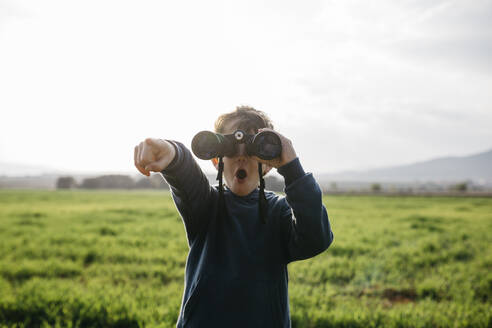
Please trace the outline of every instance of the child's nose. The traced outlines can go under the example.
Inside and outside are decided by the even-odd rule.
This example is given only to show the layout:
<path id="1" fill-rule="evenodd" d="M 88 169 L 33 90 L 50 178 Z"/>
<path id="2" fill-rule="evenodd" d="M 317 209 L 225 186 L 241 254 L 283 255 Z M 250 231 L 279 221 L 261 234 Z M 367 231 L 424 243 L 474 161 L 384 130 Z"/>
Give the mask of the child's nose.
<path id="1" fill-rule="evenodd" d="M 247 156 L 246 147 L 246 145 L 244 144 L 239 144 L 238 147 L 237 152 L 237 156 Z"/>

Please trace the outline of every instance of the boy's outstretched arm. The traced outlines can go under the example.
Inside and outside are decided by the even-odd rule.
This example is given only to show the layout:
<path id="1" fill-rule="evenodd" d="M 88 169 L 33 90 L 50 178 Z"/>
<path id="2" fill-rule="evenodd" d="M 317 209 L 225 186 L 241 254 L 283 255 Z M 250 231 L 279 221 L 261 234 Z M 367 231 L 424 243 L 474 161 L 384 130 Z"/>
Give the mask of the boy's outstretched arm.
<path id="1" fill-rule="evenodd" d="M 161 172 L 171 188 L 173 199 L 184 221 L 188 237 L 188 242 L 191 243 L 198 232 L 205 222 L 204 214 L 209 212 L 204 207 L 211 205 L 210 198 L 212 197 L 213 191 L 206 177 L 192 156 L 190 152 L 185 146 L 178 142 L 152 138 L 148 138 L 135 147 L 134 153 L 135 167 L 143 174 L 149 176 L 151 172 Z"/>
<path id="2" fill-rule="evenodd" d="M 326 209 L 322 203 L 322 194 L 318 184 L 311 173 L 305 173 L 297 157 L 291 141 L 275 131 L 268 129 L 260 129 L 260 131 L 271 131 L 276 133 L 280 137 L 282 144 L 282 154 L 280 158 L 272 161 L 257 160 L 263 163 L 276 167 L 285 180 L 286 203 L 280 223 L 280 229 L 285 245 L 287 263 L 312 257 L 326 250 L 333 241 L 333 235 L 327 213 Z"/>

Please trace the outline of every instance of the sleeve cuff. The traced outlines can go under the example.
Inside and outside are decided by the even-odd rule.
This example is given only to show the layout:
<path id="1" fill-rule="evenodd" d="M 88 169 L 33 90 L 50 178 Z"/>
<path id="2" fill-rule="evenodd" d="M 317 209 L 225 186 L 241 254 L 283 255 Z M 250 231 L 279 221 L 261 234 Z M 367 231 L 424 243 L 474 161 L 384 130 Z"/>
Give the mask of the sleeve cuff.
<path id="1" fill-rule="evenodd" d="M 173 159 L 165 169 L 160 172 L 164 174 L 167 173 L 168 173 L 174 169 L 175 168 L 179 166 L 178 163 L 181 161 L 182 157 L 183 157 L 181 148 L 179 147 L 175 141 L 165 139 L 165 141 L 168 141 L 174 147 L 175 151 L 175 156 Z"/>
<path id="2" fill-rule="evenodd" d="M 285 164 L 277 169 L 278 173 L 282 175 L 284 177 L 285 181 L 285 185 L 286 187 L 298 179 L 305 175 L 305 171 L 303 169 L 301 164 L 300 163 L 299 158 L 296 157 L 295 159 L 290 162 L 286 164 Z"/>

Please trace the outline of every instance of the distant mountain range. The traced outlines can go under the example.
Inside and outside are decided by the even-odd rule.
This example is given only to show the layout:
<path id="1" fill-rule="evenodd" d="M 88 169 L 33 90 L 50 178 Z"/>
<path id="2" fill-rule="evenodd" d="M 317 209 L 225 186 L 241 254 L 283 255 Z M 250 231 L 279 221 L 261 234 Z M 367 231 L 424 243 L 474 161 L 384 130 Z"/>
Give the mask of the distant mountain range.
<path id="1" fill-rule="evenodd" d="M 479 184 L 492 186 L 492 148 L 491 150 L 473 155 L 458 157 L 445 157 L 411 164 L 361 171 L 347 171 L 330 174 L 315 174 L 317 181 L 322 185 L 326 186 L 333 182 L 356 182 L 367 183 L 376 182 L 380 183 L 397 182 L 405 183 L 422 182 L 449 183 L 453 182 L 472 181 Z M 9 163 L 0 163 L 0 188 L 30 187 L 39 188 L 47 187 L 54 188 L 56 180 L 59 176 L 66 175 L 74 176 L 77 181 L 87 177 L 108 174 L 103 172 L 89 174 L 64 172 L 53 168 L 21 165 Z M 215 184 L 215 174 L 207 174 L 210 181 Z M 141 178 L 140 174 L 135 172 L 127 174 L 135 178 Z"/>
<path id="2" fill-rule="evenodd" d="M 334 181 L 387 182 L 393 181 L 398 182 L 426 181 L 439 182 L 446 182 L 470 180 L 479 183 L 492 183 L 492 149 L 488 151 L 468 156 L 458 157 L 446 157 L 405 165 L 374 169 L 362 171 L 348 171 L 332 174 L 324 174 L 318 175 L 318 179 L 323 181 L 330 180 Z"/>

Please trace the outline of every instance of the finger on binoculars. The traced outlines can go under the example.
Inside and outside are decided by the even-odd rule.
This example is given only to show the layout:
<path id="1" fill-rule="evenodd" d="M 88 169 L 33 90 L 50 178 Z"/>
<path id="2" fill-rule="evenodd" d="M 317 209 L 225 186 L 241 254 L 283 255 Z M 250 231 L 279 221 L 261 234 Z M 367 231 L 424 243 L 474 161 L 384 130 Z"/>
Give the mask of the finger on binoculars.
<path id="1" fill-rule="evenodd" d="M 277 131 L 274 130 L 269 128 L 260 128 L 262 129 L 258 129 L 258 133 L 261 132 L 267 132 L 265 131 L 271 132 L 277 135 L 281 140 L 285 137 Z"/>
<path id="2" fill-rule="evenodd" d="M 251 158 L 256 161 L 263 164 L 269 164 L 269 166 L 272 161 L 270 160 L 264 160 L 254 155 L 252 155 Z"/>
<path id="3" fill-rule="evenodd" d="M 265 160 L 261 159 L 256 156 L 252 156 L 253 159 L 260 163 L 268 165 L 272 167 L 273 167 L 277 168 L 281 166 L 281 160 L 280 158 L 276 158 L 271 160 Z"/>
<path id="4" fill-rule="evenodd" d="M 263 131 L 269 131 L 274 133 L 281 139 L 285 138 L 284 137 L 281 133 L 275 130 L 269 128 L 265 128 Z"/>

